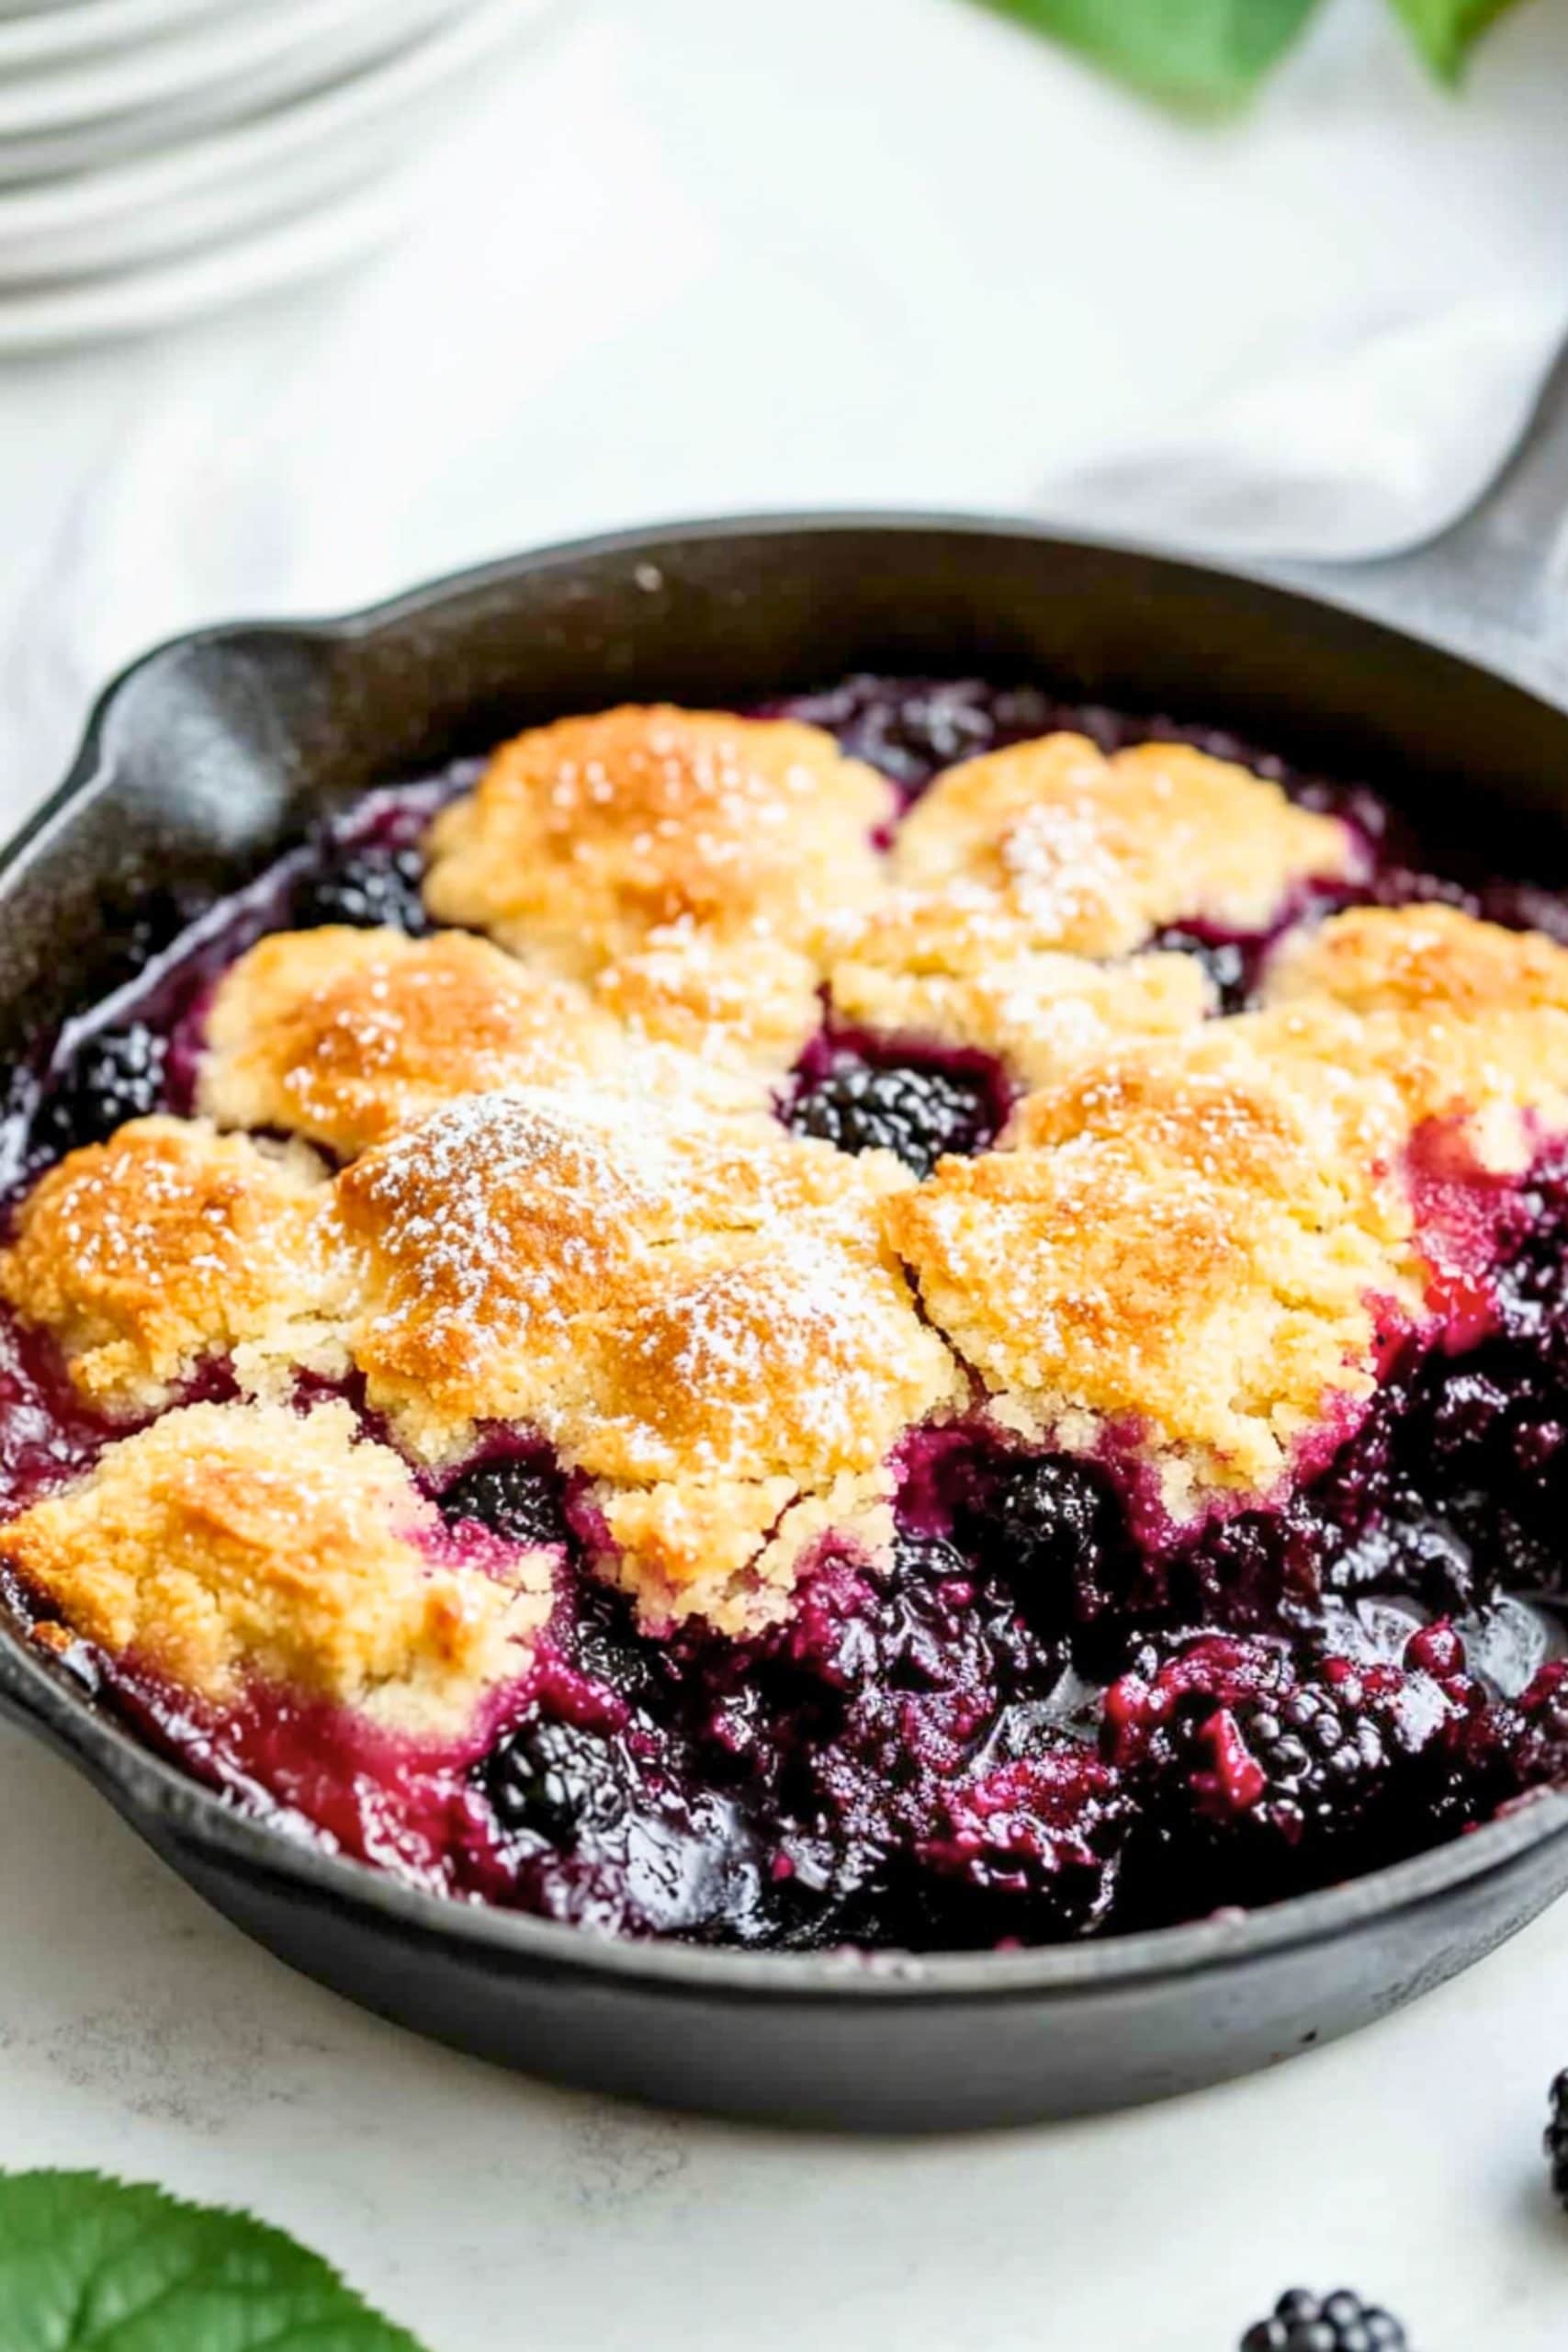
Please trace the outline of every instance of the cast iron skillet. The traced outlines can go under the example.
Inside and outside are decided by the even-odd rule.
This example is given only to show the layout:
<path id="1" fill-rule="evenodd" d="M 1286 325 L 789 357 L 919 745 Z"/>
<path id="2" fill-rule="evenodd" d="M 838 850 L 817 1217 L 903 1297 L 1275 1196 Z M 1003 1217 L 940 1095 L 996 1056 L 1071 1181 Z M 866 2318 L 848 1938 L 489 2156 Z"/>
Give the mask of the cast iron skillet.
<path id="1" fill-rule="evenodd" d="M 1568 874 L 1568 666 L 1517 623 L 1551 616 L 1544 528 L 1568 486 L 1568 371 L 1548 394 L 1533 442 L 1474 518 L 1419 557 L 1283 586 L 1021 528 L 921 517 L 744 520 L 644 531 L 521 558 L 324 626 L 227 628 L 179 639 L 137 663 L 103 698 L 67 784 L 0 863 L 0 1055 L 94 993 L 105 933 L 153 888 L 225 889 L 363 786 L 479 749 L 520 725 L 631 697 L 733 704 L 867 670 L 1041 677 L 1065 695 L 1225 726 L 1326 773 L 1368 779 L 1463 830 L 1495 830 L 1498 866 Z M 663 2101 L 764 2118 L 874 2129 L 979 2125 L 1135 2103 L 1256 2067 L 1371 2020 L 1483 1956 L 1568 1885 L 1568 1795 L 1552 1794 L 1417 1860 L 1264 1911 L 1080 1947 L 981 1956 L 768 1957 L 614 1942 L 525 1917 L 442 1903 L 246 1820 L 137 1744 L 43 1658 L 0 1626 L 0 1703 L 70 1758 L 175 1869 L 230 1917 L 296 1965 L 389 2017 L 510 2064 Z M 1366 614 L 1414 617 L 1416 639 Z"/>

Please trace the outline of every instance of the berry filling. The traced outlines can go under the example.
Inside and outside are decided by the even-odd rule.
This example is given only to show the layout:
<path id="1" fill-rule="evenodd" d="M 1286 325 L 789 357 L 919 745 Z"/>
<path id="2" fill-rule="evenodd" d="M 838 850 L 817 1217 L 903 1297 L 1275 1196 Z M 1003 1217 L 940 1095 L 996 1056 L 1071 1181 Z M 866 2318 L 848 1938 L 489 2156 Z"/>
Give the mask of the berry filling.
<path id="1" fill-rule="evenodd" d="M 1476 1198 L 1432 1181 L 1427 1209 L 1450 1234 L 1436 1337 L 1390 1326 L 1381 1386 L 1272 1495 L 1176 1528 L 1152 1508 L 1127 1446 L 1052 1453 L 963 1414 L 906 1437 L 894 1458 L 896 1537 L 880 1550 L 826 1532 L 780 1622 L 746 1637 L 645 1622 L 611 1579 L 603 1524 L 546 1444 L 501 1426 L 459 1469 L 424 1479 L 443 1557 L 481 1567 L 547 1553 L 555 1600 L 522 1676 L 495 1689 L 461 1738 L 389 1729 L 343 1707 L 257 1684 L 224 1708 L 193 1701 L 134 1660 L 89 1650 L 9 1571 L 9 1605 L 110 1707 L 250 1810 L 437 1890 L 617 1932 L 767 1949 L 986 1947 L 1127 1930 L 1277 1900 L 1421 1850 L 1568 1774 L 1567 1579 L 1559 1537 L 1568 1506 L 1568 1171 L 1546 1150 L 1528 1179 Z M 197 924 L 65 1038 L 11 1119 L 13 1184 L 137 1116 L 188 1109 L 206 1002 L 217 976 L 265 931 L 335 924 L 426 933 L 419 841 L 433 808 L 473 780 L 473 769 L 374 797 Z M 1390 906 L 1436 899 L 1568 942 L 1568 899 L 1533 886 L 1440 881 L 1375 797 L 1293 777 L 1222 735 L 1060 706 L 1035 689 L 860 678 L 772 709 L 829 729 L 914 802 L 941 767 L 1066 726 L 1111 751 L 1158 735 L 1248 763 L 1352 826 L 1367 851 L 1366 882 L 1297 894 L 1284 922 L 1253 934 L 1171 925 L 1151 943 L 1201 961 L 1226 1012 L 1250 1005 L 1279 933 L 1359 899 Z M 852 1154 L 885 1149 L 924 1180 L 943 1158 L 987 1152 L 1005 1129 L 1015 1090 L 989 1056 L 827 1027 L 806 1049 L 776 1105 L 784 1126 Z M 0 1504 L 6 1518 L 69 1485 L 125 1431 L 78 1403 L 50 1344 L 0 1321 Z M 1259 2345 L 1399 2340 L 1343 2295 L 1264 2322 Z M 220 1362 L 195 1393 L 226 1394 Z"/>

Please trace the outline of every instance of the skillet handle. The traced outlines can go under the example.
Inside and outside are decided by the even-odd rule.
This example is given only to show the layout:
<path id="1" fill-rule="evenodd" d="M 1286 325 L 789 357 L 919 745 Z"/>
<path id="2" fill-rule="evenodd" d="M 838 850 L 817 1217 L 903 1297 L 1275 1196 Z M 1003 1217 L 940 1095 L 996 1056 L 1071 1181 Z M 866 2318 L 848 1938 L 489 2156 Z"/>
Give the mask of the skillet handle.
<path id="1" fill-rule="evenodd" d="M 1432 541 L 1399 555 L 1353 565 L 1270 567 L 1270 577 L 1425 639 L 1501 673 L 1550 699 L 1568 707 L 1568 353 L 1564 348 L 1541 390 L 1529 427 L 1490 486 L 1472 509 Z"/>

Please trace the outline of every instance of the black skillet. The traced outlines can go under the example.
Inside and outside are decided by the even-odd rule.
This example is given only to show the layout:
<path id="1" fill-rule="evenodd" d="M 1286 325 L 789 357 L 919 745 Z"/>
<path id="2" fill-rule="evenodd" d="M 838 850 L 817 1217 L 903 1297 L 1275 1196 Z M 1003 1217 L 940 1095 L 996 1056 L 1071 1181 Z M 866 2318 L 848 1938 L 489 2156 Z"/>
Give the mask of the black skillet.
<path id="1" fill-rule="evenodd" d="M 104 940 L 152 891 L 222 892 L 367 785 L 433 766 L 528 722 L 628 697 L 739 705 L 858 670 L 1038 678 L 1064 695 L 1231 728 L 1314 770 L 1371 781 L 1450 831 L 1495 833 L 1497 866 L 1568 877 L 1568 598 L 1552 644 L 1549 543 L 1568 493 L 1568 372 L 1559 373 L 1526 452 L 1471 521 L 1417 557 L 1280 586 L 1023 528 L 920 517 L 739 520 L 634 533 L 510 560 L 340 623 L 223 628 L 185 638 L 144 658 L 107 693 L 67 783 L 0 863 L 0 1054 L 90 998 L 103 979 Z M 175 1870 L 230 1917 L 299 1968 L 392 2018 L 509 2064 L 655 2099 L 756 2117 L 867 2128 L 947 2128 L 1104 2109 L 1187 2089 L 1286 2056 L 1386 2012 L 1485 1954 L 1568 1885 L 1568 1794 L 1552 1794 L 1419 1860 L 1268 1910 L 1079 1947 L 976 1956 L 771 1957 L 608 1941 L 530 1917 L 444 1903 L 259 1826 L 157 1758 L 0 1624 L 0 1704 L 72 1759 Z"/>

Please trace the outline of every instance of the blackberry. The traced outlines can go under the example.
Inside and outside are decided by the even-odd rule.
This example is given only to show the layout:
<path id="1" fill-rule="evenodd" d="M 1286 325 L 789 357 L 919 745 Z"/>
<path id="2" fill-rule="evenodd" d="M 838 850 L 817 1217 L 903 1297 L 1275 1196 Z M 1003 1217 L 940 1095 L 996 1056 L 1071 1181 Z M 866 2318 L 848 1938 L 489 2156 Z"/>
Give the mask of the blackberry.
<path id="1" fill-rule="evenodd" d="M 1108 1756 L 1134 1777 L 1152 1849 L 1144 1858 L 1166 1882 L 1146 1886 L 1142 1899 L 1158 1906 L 1174 1892 L 1185 1907 L 1201 1890 L 1203 1909 L 1234 1899 L 1239 1838 L 1244 1841 L 1249 1905 L 1258 1905 L 1354 1868 L 1369 1868 L 1458 1827 L 1461 1798 L 1506 1794 L 1505 1761 L 1477 1752 L 1469 1782 L 1466 1728 L 1476 1686 L 1454 1672 L 1445 1680 L 1381 1660 L 1298 1659 L 1276 1642 L 1206 1634 L 1161 1657 L 1159 1642 L 1106 1692 L 1105 1738 Z M 1433 1661 L 1450 1668 L 1455 1664 L 1439 1634 Z"/>
<path id="2" fill-rule="evenodd" d="M 1278 1508 L 1222 1518 L 1201 1530 L 1195 1543 L 1163 1563 L 1166 1594 L 1151 1588 L 1149 1597 L 1179 1599 L 1183 1615 L 1213 1618 L 1228 1626 L 1266 1629 L 1284 1623 L 1312 1623 L 1320 1619 L 1325 1577 L 1332 1577 L 1343 1558 L 1336 1542 L 1332 1502 L 1326 1498 L 1295 1496 Z"/>
<path id="3" fill-rule="evenodd" d="M 891 1782 L 922 1770 L 949 1772 L 961 1764 L 1011 1697 L 1054 1684 L 1062 1662 L 1049 1647 L 1030 1638 L 1009 1592 L 989 1579 L 976 1577 L 964 1555 L 942 1539 L 899 1532 L 891 1571 L 872 1580 L 847 1564 L 817 1576 L 772 1647 L 827 1694 L 841 1697 L 846 1713 L 833 1743 L 869 1763 L 869 1785 L 885 1806 Z"/>
<path id="4" fill-rule="evenodd" d="M 738 1728 L 726 1693 L 725 1736 L 739 1750 L 750 1727 L 758 1772 L 776 1776 L 772 1800 L 788 1824 L 784 1844 L 793 1883 L 811 1887 L 840 1935 L 932 1944 L 989 1942 L 1015 1931 L 1081 1933 L 1108 1902 L 1125 1810 L 1117 1777 L 1085 1736 L 1065 1723 L 1055 1703 L 1066 1664 L 1065 1647 L 1031 1634 L 1002 1581 L 981 1573 L 944 1539 L 900 1533 L 890 1570 L 869 1573 L 850 1561 L 828 1562 L 806 1583 L 793 1618 L 755 1649 L 743 1668 L 744 1696 L 761 1704 L 761 1719 Z"/>
<path id="5" fill-rule="evenodd" d="M 1481 1607 L 1492 1598 L 1492 1578 L 1477 1564 L 1472 1548 L 1457 1524 L 1422 1512 L 1417 1502 L 1401 1498 L 1397 1508 L 1389 1510 L 1327 1566 L 1326 1589 L 1339 1598 L 1409 1596 L 1422 1606 L 1449 1614 L 1464 1614 Z"/>
<path id="6" fill-rule="evenodd" d="M 1544 2136 L 1544 2149 L 1550 2162 L 1552 2189 L 1559 2201 L 1568 2210 L 1568 2069 L 1557 2075 L 1551 2090 L 1551 2120 Z"/>
<path id="7" fill-rule="evenodd" d="M 980 1078 L 899 1065 L 880 1068 L 841 1056 L 826 1073 L 807 1085 L 790 1107 L 785 1124 L 796 1134 L 820 1138 L 852 1155 L 878 1148 L 891 1150 L 919 1178 L 929 1175 L 943 1154 L 976 1154 L 993 1142 L 998 1124 L 986 1082 Z"/>
<path id="8" fill-rule="evenodd" d="M 391 927 L 418 937 L 430 929 L 420 891 L 424 862 L 414 847 L 370 846 L 352 853 L 301 878 L 290 898 L 290 921 L 295 928 L 305 929 L 338 924 L 367 928 Z"/>
<path id="9" fill-rule="evenodd" d="M 1568 1663 L 1555 1659 L 1542 1666 L 1518 1697 L 1514 1713 L 1514 1767 L 1518 1786 L 1523 1788 L 1568 1781 Z"/>
<path id="10" fill-rule="evenodd" d="M 1349 1677 L 1337 1697 L 1321 1684 L 1300 1684 L 1282 1698 L 1246 1703 L 1236 1711 L 1236 1723 L 1244 1743 L 1264 1781 L 1258 1802 L 1305 1820 L 1334 1815 L 1359 1789 L 1377 1780 L 1387 1769 L 1389 1758 L 1382 1733 L 1370 1714 L 1359 1712 L 1361 1691 L 1358 1679 Z"/>
<path id="11" fill-rule="evenodd" d="M 138 1021 L 119 1029 L 106 1029 L 85 1042 L 43 1101 L 38 1115 L 38 1133 L 51 1148 L 62 1151 L 105 1139 L 125 1122 L 162 1108 L 168 1040 Z"/>
<path id="12" fill-rule="evenodd" d="M 638 1628 L 628 1597 L 591 1576 L 575 1579 L 573 1620 L 569 1655 L 572 1669 L 628 1709 L 647 1713 L 659 1708 L 675 1651 L 670 1639 L 651 1637 Z"/>
<path id="13" fill-rule="evenodd" d="M 558 1848 L 570 1848 L 589 1826 L 602 1829 L 615 1826 L 626 1810 L 626 1796 L 617 1776 L 608 1770 L 604 1737 L 561 1720 L 537 1719 L 512 1733 L 492 1753 L 484 1768 L 487 1791 L 498 1818 L 509 1829 L 532 1831 Z"/>
<path id="14" fill-rule="evenodd" d="M 1091 1467 L 1062 1456 L 1010 1459 L 975 1508 L 964 1515 L 962 1532 L 992 1569 L 1018 1593 L 1021 1605 L 1034 1618 L 1060 1605 L 1065 1597 L 1076 1598 L 1079 1615 L 1093 1616 L 1103 1601 L 1117 1545 L 1118 1512 L 1108 1487 Z"/>
<path id="15" fill-rule="evenodd" d="M 472 1520 L 510 1543 L 542 1545 L 562 1543 L 566 1532 L 558 1480 L 548 1465 L 526 1457 L 480 1463 L 459 1476 L 439 1497 L 440 1509 L 448 1523 Z"/>
<path id="16" fill-rule="evenodd" d="M 1404 2328 L 1382 2308 L 1365 2304 L 1356 2293 L 1343 2288 L 1322 2299 L 1299 2288 L 1280 2296 L 1272 2314 L 1249 2330 L 1242 2339 L 1240 2352 L 1408 2352 Z"/>

